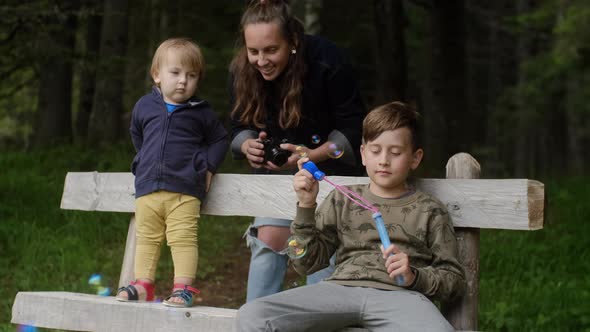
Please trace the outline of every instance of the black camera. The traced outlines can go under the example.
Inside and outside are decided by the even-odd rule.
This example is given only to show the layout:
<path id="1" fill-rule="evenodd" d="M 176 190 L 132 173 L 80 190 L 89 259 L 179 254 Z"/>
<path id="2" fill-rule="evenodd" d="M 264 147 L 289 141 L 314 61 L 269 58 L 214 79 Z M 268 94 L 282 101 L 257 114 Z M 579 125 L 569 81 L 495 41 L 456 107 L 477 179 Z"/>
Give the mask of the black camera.
<path id="1" fill-rule="evenodd" d="M 291 155 L 291 151 L 280 148 L 280 144 L 289 143 L 287 139 L 277 140 L 271 138 L 260 141 L 264 146 L 263 150 L 264 150 L 264 162 L 265 164 L 268 160 L 279 167 L 286 163 L 288 159 Z"/>

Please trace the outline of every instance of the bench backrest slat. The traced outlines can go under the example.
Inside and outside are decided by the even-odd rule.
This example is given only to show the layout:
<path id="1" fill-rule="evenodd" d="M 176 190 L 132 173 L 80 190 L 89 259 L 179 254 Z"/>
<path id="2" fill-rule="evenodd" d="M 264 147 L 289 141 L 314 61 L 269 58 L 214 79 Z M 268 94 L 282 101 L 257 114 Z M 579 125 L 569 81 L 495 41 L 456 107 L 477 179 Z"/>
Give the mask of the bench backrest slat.
<path id="1" fill-rule="evenodd" d="M 476 179 L 420 179 L 416 182 L 418 188 L 433 195 L 447 205 L 455 227 L 491 228 L 529 230 L 540 229 L 543 225 L 543 207 L 544 195 L 543 184 L 537 181 L 525 179 L 504 179 L 500 180 Z M 285 218 L 292 219 L 295 214 L 296 196 L 292 188 L 292 176 L 282 175 L 218 174 L 213 179 L 212 187 L 200 213 L 209 215 L 230 216 L 235 215 Z M 129 173 L 71 172 L 67 174 L 61 205 L 61 209 L 97 211 L 134 212 L 134 176 Z M 335 176 L 330 178 L 334 183 L 343 184 L 368 183 L 368 177 L 345 177 Z M 333 189 L 327 182 L 321 181 L 318 203 Z"/>

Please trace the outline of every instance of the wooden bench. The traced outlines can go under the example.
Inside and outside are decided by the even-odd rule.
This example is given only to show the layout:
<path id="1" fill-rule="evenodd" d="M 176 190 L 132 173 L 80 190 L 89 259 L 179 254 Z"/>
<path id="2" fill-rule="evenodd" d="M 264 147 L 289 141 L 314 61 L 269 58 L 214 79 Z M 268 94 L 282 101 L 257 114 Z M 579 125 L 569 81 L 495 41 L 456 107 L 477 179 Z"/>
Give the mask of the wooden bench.
<path id="1" fill-rule="evenodd" d="M 453 303 L 442 304 L 442 312 L 457 330 L 477 330 L 478 316 L 479 250 L 479 229 L 486 228 L 524 230 L 542 229 L 544 213 L 544 185 L 537 181 L 525 179 L 479 179 L 480 167 L 477 161 L 468 154 L 460 153 L 450 158 L 446 168 L 447 179 L 418 179 L 417 187 L 432 194 L 446 204 L 455 226 L 459 249 L 459 259 L 466 269 L 467 277 L 467 293 Z M 185 309 L 172 309 L 157 303 L 121 303 L 111 297 L 65 292 L 18 292 L 12 310 L 12 323 L 57 329 L 83 331 L 233 331 L 236 310 L 201 306 Z M 273 175 L 218 174 L 214 179 L 211 190 L 202 209 L 201 214 L 224 216 L 262 216 L 292 219 L 295 214 L 296 197 L 292 187 L 292 176 Z M 133 175 L 129 173 L 109 173 L 85 172 L 67 174 L 61 205 L 61 209 L 96 211 L 134 212 L 134 194 Z M 135 225 L 133 216 L 130 222 L 119 286 L 126 285 L 133 279 L 133 264 L 135 244 Z M 367 177 L 334 177 L 330 179 L 339 184 L 368 183 Z M 321 181 L 319 199 L 323 200 L 332 187 Z M 347 329 L 358 331 L 365 329 Z"/>

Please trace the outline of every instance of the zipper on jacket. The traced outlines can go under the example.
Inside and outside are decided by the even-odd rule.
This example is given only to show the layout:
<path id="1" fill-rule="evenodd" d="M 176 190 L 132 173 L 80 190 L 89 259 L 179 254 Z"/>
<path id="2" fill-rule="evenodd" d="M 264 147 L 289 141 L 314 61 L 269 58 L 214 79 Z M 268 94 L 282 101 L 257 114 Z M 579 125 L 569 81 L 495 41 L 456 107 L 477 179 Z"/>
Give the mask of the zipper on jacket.
<path id="1" fill-rule="evenodd" d="M 169 128 L 171 117 L 174 112 L 170 112 L 172 113 L 167 113 L 165 122 L 163 130 L 163 133 L 161 143 L 160 154 L 158 159 L 157 176 L 157 181 L 158 183 L 157 188 L 160 189 L 161 187 L 162 176 L 163 160 L 164 151 L 167 139 L 167 135 Z"/>

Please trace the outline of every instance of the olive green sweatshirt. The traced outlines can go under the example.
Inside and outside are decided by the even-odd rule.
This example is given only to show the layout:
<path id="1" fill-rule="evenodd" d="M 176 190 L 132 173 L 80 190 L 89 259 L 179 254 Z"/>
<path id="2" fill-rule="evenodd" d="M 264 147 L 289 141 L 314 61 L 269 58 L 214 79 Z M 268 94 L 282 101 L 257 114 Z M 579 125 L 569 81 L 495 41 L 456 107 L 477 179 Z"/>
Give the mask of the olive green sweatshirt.
<path id="1" fill-rule="evenodd" d="M 335 189 L 326 198 L 318 209 L 298 207 L 295 219 L 291 226 L 292 233 L 298 238 L 298 242 L 306 247 L 306 254 L 301 258 L 293 261 L 295 269 L 299 274 L 306 275 L 327 267 L 331 256 L 336 252 L 336 271 L 327 280 L 341 285 L 367 287 L 389 290 L 402 289 L 388 276 L 380 248 L 381 241 L 372 217 L 372 212 L 363 208 L 352 202 Z M 445 206 L 431 195 L 418 191 L 397 199 L 380 198 L 369 191 L 369 185 L 354 185 L 346 187 L 369 201 L 381 212 L 392 244 L 394 244 L 409 256 L 411 268 L 417 276 L 413 284 L 405 288 L 417 291 L 432 299 L 447 301 L 463 292 L 465 280 L 464 271 L 457 259 L 457 246 L 454 230 Z"/>

